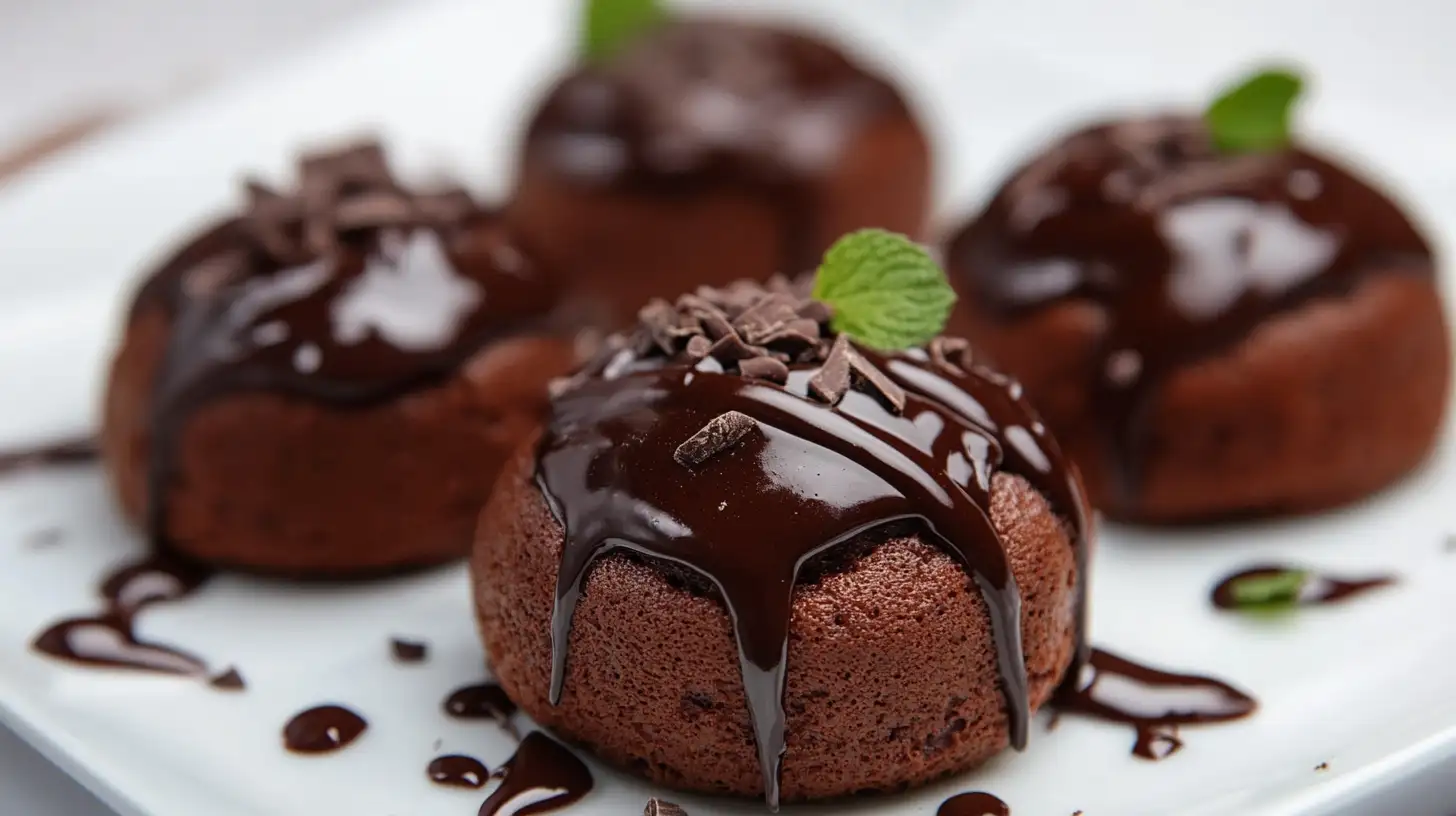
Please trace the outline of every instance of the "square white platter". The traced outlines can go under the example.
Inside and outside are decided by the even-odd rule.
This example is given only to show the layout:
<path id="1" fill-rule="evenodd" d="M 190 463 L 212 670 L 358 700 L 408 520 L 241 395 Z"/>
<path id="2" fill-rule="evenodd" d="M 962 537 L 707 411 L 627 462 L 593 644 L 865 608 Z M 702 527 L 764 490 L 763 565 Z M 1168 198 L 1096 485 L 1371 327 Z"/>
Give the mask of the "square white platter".
<path id="1" fill-rule="evenodd" d="M 1444 543 L 1456 523 L 1456 441 L 1448 437 L 1428 466 L 1401 485 L 1353 508 L 1316 517 L 1197 531 L 1104 530 L 1094 566 L 1092 634 L 1097 643 L 1162 666 L 1221 675 L 1260 698 L 1259 714 L 1235 725 L 1185 729 L 1186 748 L 1159 764 L 1130 757 L 1131 734 L 1121 727 L 1067 718 L 1052 732 L 1036 727 L 1029 750 L 915 794 L 785 812 L 931 814 L 942 797 L 961 790 L 991 790 L 1020 814 L 1416 813 L 1456 811 L 1456 732 L 1456 555 Z M 116 516 L 99 473 L 85 468 L 32 473 L 0 482 L 0 718 L 123 814 L 154 816 L 309 814 L 469 816 L 484 794 L 431 786 L 423 767 L 435 753 L 468 752 L 495 767 L 511 753 L 511 741 L 491 726 L 450 721 L 439 712 L 446 692 L 483 676 L 462 567 L 360 586 L 305 587 L 227 576 L 190 601 L 144 614 L 141 631 L 244 668 L 248 691 L 226 695 L 186 681 L 109 674 L 48 662 L 28 650 L 32 635 L 59 616 L 93 609 L 95 579 L 142 546 Z M 367 130 L 385 134 L 402 168 L 420 174 L 441 166 L 464 172 L 489 196 L 507 189 L 513 138 L 527 102 L 561 62 L 571 41 L 571 2 L 422 3 L 362 25 L 305 56 L 91 143 L 0 191 L 0 449 L 89 427 L 117 317 L 136 274 L 188 228 L 229 202 L 241 170 L 281 173 L 296 147 Z M 1456 228 L 1456 155 L 1448 151 L 1452 120 L 1440 97 L 1456 70 L 1439 45 L 1441 12 L 1434 3 L 1373 10 L 1351 2 L 1221 3 L 1215 12 L 1144 0 L 988 4 L 819 2 L 772 9 L 834 28 L 876 60 L 893 65 L 926 113 L 941 147 L 943 216 L 970 210 L 1007 166 L 1060 126 L 1109 106 L 1183 100 L 1193 105 L 1254 58 L 1283 54 L 1310 65 L 1318 86 L 1301 120 L 1314 137 L 1357 151 L 1413 203 L 1444 249 Z M 1236 567 L 1282 559 L 1347 573 L 1397 572 L 1396 588 L 1276 622 L 1216 614 L 1205 600 L 1211 583 Z M 360 741 L 335 755 L 300 759 L 281 750 L 278 729 L 294 711 L 327 700 L 362 710 L 372 725 Z M 597 789 L 567 814 L 636 814 L 653 790 L 594 763 Z M 403 667 L 388 659 L 391 635 L 421 637 L 433 645 L 429 662 Z M 759 804 L 671 795 L 695 814 L 763 812 Z M 58 544 L 36 547 L 37 532 L 59 530 Z M 1411 778 L 1424 779 L 1419 797 L 1401 795 Z"/>

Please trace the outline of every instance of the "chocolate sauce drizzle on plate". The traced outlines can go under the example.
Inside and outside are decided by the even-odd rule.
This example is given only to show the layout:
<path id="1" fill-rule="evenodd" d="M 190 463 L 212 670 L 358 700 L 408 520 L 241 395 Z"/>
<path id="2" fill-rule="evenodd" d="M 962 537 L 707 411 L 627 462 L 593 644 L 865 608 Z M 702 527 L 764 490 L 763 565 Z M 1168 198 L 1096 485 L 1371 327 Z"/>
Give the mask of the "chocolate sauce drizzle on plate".
<path id="1" fill-rule="evenodd" d="M 849 137 L 886 118 L 909 116 L 907 106 L 892 86 L 860 68 L 832 46 L 811 37 L 776 28 L 729 21 L 680 19 L 664 24 L 610 58 L 581 66 L 552 90 L 529 125 L 526 137 L 526 172 L 542 171 L 587 187 L 644 190 L 663 195 L 685 195 L 706 188 L 742 189 L 779 209 L 780 271 L 794 275 L 813 268 L 831 236 L 822 236 L 813 215 L 823 207 L 823 178 L 834 168 Z"/>
<path id="2" fill-rule="evenodd" d="M 1175 731 L 1180 725 L 1225 722 L 1250 716 L 1258 705 L 1251 696 L 1220 680 L 1202 676 L 1169 672 L 1149 667 L 1100 649 L 1094 649 L 1078 674 L 1069 675 L 1077 682 L 1063 685 L 1052 703 L 1059 710 L 1134 726 L 1137 736 L 1132 753 L 1149 760 L 1164 759 L 1183 746 Z"/>
<path id="3" fill-rule="evenodd" d="M 497 218 L 481 209 L 460 189 L 423 194 L 404 189 L 390 174 L 379 144 L 369 143 L 336 152 L 306 155 L 299 162 L 300 189 L 286 195 L 256 182 L 247 183 L 248 205 L 241 215 L 223 221 L 183 248 L 145 283 L 133 304 L 132 319 L 158 309 L 171 320 L 171 332 L 152 407 L 153 446 L 148 491 L 148 527 L 158 546 L 165 546 L 167 488 L 176 476 L 178 436 L 195 410 L 221 396 L 242 391 L 280 392 L 345 408 L 365 408 L 443 381 L 486 344 L 500 337 L 550 330 L 556 287 L 511 241 Z"/>
<path id="4" fill-rule="evenodd" d="M 570 628 L 588 569 L 597 558 L 617 550 L 636 552 L 696 572 L 718 589 L 732 621 L 768 804 L 777 807 L 779 766 L 785 747 L 784 687 L 792 589 L 805 561 L 891 523 L 911 521 L 963 565 L 989 607 L 1012 745 L 1024 746 L 1029 715 L 1018 589 L 989 513 L 992 476 L 999 471 L 1019 474 L 1045 495 L 1076 531 L 1080 582 L 1085 574 L 1086 504 L 1067 464 L 1012 382 L 971 365 L 960 342 L 937 340 L 928 350 L 881 355 L 827 334 L 825 306 L 798 296 L 782 281 L 764 287 L 747 284 L 685 296 L 673 306 L 659 300 L 644 309 L 641 328 L 559 392 L 539 452 L 537 482 L 566 533 L 553 616 L 551 700 L 559 701 L 566 678 Z"/>
<path id="5" fill-rule="evenodd" d="M 1010 807 L 1003 801 L 994 795 L 983 792 L 969 792 L 953 796 L 945 800 L 937 809 L 936 816 L 1010 816 Z"/>
<path id="6" fill-rule="evenodd" d="M 488 682 L 464 686 L 452 691 L 442 704 L 442 708 L 449 717 L 464 720 L 489 720 L 495 722 L 510 734 L 520 738 L 512 718 L 518 708 L 498 684 Z"/>
<path id="7" fill-rule="evenodd" d="M 207 674 L 207 664 L 200 658 L 180 649 L 140 638 L 135 631 L 136 617 L 141 610 L 162 603 L 177 601 L 192 594 L 212 576 L 212 570 L 183 558 L 158 553 L 127 564 L 109 574 L 102 582 L 100 593 L 105 603 L 103 611 L 95 615 L 66 618 L 51 625 L 33 640 L 33 648 L 41 653 L 71 662 L 94 667 L 116 668 L 179 675 L 199 676 Z"/>
<path id="8" fill-rule="evenodd" d="M 42 445 L 0 452 L 0 476 L 5 476 L 35 468 L 53 465 L 83 464 L 95 461 L 99 454 L 95 437 L 84 436 L 60 440 Z"/>
<path id="9" fill-rule="evenodd" d="M 561 809 L 583 798 L 593 788 L 593 779 L 589 770 L 571 751 L 538 730 L 525 735 L 514 754 L 495 775 L 501 778 L 501 783 L 488 797 L 478 810 L 478 816 L 495 816 L 520 795 L 534 791 L 557 792 L 513 811 L 514 816 L 527 816 Z"/>
<path id="10" fill-rule="evenodd" d="M 1290 606 L 1309 606 L 1336 603 L 1367 592 L 1393 584 L 1396 579 L 1391 576 L 1376 576 L 1365 578 L 1343 578 L 1290 566 L 1269 564 L 1244 569 L 1234 573 L 1221 580 L 1211 592 L 1210 598 L 1215 608 L 1235 610 L 1249 608 L 1248 604 L 1241 603 L 1236 594 L 1236 587 L 1241 581 L 1296 572 L 1304 573 L 1304 579 L 1294 596 L 1288 601 Z"/>
<path id="11" fill-rule="evenodd" d="M 1392 201 L 1324 158 L 1299 148 L 1256 154 L 1220 154 L 1200 119 L 1170 116 L 1094 126 L 1072 134 L 1014 173 L 982 214 L 951 241 L 948 262 L 984 319 L 1010 321 L 1054 304 L 1085 300 L 1101 305 L 1109 319 L 1091 385 L 1092 409 L 1108 436 L 1109 461 L 1125 495 L 1138 487 L 1148 425 L 1143 419 L 1161 384 L 1182 367 L 1235 345 L 1261 322 L 1317 298 L 1350 292 L 1371 274 L 1400 271 L 1429 277 L 1434 267 L 1427 243 Z"/>
<path id="12" fill-rule="evenodd" d="M 285 747 L 294 753 L 327 753 L 346 747 L 358 738 L 367 728 L 367 721 L 355 712 L 339 705 L 327 704 L 307 709 L 295 715 L 285 725 L 282 734 Z"/>
<path id="13" fill-rule="evenodd" d="M 490 777 L 489 769 L 476 758 L 464 755 L 453 754 L 437 757 L 430 762 L 426 771 L 431 781 L 442 786 L 478 789 L 484 786 Z"/>
<path id="14" fill-rule="evenodd" d="M 402 638 L 392 638 L 390 642 L 391 652 L 396 661 L 402 663 L 417 663 L 425 661 L 428 656 L 428 644 L 424 642 Z"/>

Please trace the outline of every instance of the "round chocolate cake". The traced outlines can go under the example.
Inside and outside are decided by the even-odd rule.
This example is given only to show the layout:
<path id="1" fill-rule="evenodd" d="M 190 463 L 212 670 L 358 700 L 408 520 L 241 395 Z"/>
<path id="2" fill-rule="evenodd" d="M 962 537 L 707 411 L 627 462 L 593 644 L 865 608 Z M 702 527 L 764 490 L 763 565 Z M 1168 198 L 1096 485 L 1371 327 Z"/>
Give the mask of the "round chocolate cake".
<path id="1" fill-rule="evenodd" d="M 949 270 L 963 298 L 953 325 L 1021 381 L 1086 480 L 1094 505 L 1117 518 L 1170 522 L 1313 510 L 1356 499 L 1389 484 L 1422 461 L 1434 442 L 1445 408 L 1449 383 L 1449 344 L 1430 247 L 1394 202 L 1336 162 L 1298 145 L 1246 153 L 1219 150 L 1203 118 L 1170 116 L 1102 124 L 1072 133 L 1013 173 L 981 214 L 954 237 L 947 251 Z"/>
<path id="2" fill-rule="evenodd" d="M 502 461 L 545 412 L 547 381 L 576 364 L 554 281 L 494 216 L 461 192 L 419 194 L 392 179 L 377 144 L 302 159 L 299 191 L 285 195 L 252 182 L 245 210 L 204 231 L 150 276 L 134 300 L 106 392 L 101 450 L 124 509 L 147 528 L 156 546 L 212 563 L 296 575 L 356 574 L 436 563 L 468 551 L 476 514 Z"/>
<path id="3" fill-rule="evenodd" d="M 923 228 L 930 197 L 930 156 L 925 135 L 896 89 L 830 44 L 807 34 L 747 23 L 682 18 L 649 30 L 611 55 L 577 67 L 550 90 L 525 131 L 518 182 L 508 215 L 514 226 L 577 286 L 613 305 L 624 323 L 652 296 L 670 297 L 695 286 L 809 271 L 832 240 L 853 229 L 871 225 L 916 236 Z"/>
<path id="4" fill-rule="evenodd" d="M 1013 382 L 972 364 L 962 342 L 939 338 L 923 349 L 876 353 L 830 331 L 827 305 L 798 296 L 784 284 L 741 284 L 649 304 L 635 333 L 617 338 L 617 348 L 559 387 L 545 429 L 520 448 L 481 516 L 472 568 L 485 649 L 501 685 L 533 718 L 620 765 L 668 786 L 789 801 L 902 789 L 976 764 L 1026 739 L 1029 716 L 1046 702 L 1080 654 L 1087 516 L 1079 482 Z"/>

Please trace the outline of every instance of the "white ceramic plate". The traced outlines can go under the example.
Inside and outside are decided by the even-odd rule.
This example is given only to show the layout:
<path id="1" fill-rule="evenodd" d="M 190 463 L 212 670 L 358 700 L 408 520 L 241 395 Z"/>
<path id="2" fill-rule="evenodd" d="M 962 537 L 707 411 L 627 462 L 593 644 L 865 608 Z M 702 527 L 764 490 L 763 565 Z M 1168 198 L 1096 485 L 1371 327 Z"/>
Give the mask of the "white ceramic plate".
<path id="1" fill-rule="evenodd" d="M 1086 814 L 1411 812 L 1390 789 L 1423 769 L 1456 767 L 1456 554 L 1442 548 L 1446 531 L 1456 529 L 1456 444 L 1447 441 L 1430 466 L 1401 486 L 1354 508 L 1314 518 L 1195 532 L 1104 530 L 1093 576 L 1093 640 L 1159 665 L 1213 673 L 1255 693 L 1263 708 L 1247 722 L 1184 730 L 1187 747 L 1166 762 L 1148 763 L 1129 756 L 1131 733 L 1117 726 L 1066 718 L 1052 734 L 1037 727 L 1029 750 L 916 794 L 809 811 L 929 814 L 948 793 L 984 788 L 1007 800 L 1016 814 Z M 120 812 L 153 816 L 316 814 L 463 816 L 474 813 L 483 795 L 433 787 L 422 770 L 437 749 L 473 754 L 495 767 L 513 748 L 493 727 L 450 721 L 439 712 L 446 691 L 483 675 L 462 568 L 361 586 L 302 587 L 224 576 L 191 601 L 144 613 L 141 631 L 244 667 L 249 689 L 225 695 L 188 682 L 87 671 L 41 659 L 26 648 L 31 636 L 58 616 L 93 609 L 95 579 L 142 548 L 113 512 L 99 473 L 87 468 L 30 474 L 0 483 L 0 716 Z M 568 40 L 568 2 L 430 4 L 370 23 L 303 59 L 105 138 L 10 185 L 0 204 L 0 447 L 87 427 L 123 293 L 143 264 L 229 197 L 240 169 L 281 170 L 297 144 L 377 126 L 391 139 L 401 164 L 419 172 L 441 163 L 471 173 L 488 192 L 504 189 L 512 136 L 524 99 L 547 78 Z M 928 3 L 902 15 L 868 2 L 834 4 L 836 24 L 873 53 L 895 63 L 928 109 L 945 153 L 947 211 L 967 209 L 1011 160 L 1069 117 L 1154 95 L 1197 100 L 1233 66 L 1279 42 L 1338 76 L 1352 76 L 1336 33 L 1301 30 L 1300 4 L 1227 3 L 1227 14 L 1192 18 L 1201 36 L 1227 43 L 1226 51 L 1170 47 L 1163 38 L 1190 21 L 1146 0 L 1090 5 L 1060 0 L 1036 15 L 1022 8 Z M 1406 190 L 1441 237 L 1456 232 L 1456 162 L 1442 152 L 1441 109 L 1422 110 L 1450 81 L 1427 79 L 1426 96 L 1324 87 L 1306 113 L 1308 127 L 1366 153 Z M 1271 623 L 1216 614 L 1205 601 L 1210 583 L 1233 569 L 1269 558 L 1352 572 L 1395 571 L 1399 587 Z M 346 703 L 366 714 L 372 727 L 356 744 L 332 756 L 301 758 L 280 750 L 278 729 L 293 712 L 324 700 Z M 598 788 L 572 812 L 588 816 L 639 813 L 649 788 L 594 764 Z M 391 634 L 425 638 L 434 649 L 423 665 L 396 666 L 386 648 Z M 694 814 L 760 812 L 758 805 L 674 796 Z M 1420 805 L 1434 813 L 1455 794 L 1449 776 Z M 1148 40 L 1158 71 L 1139 68 L 1138 40 Z M 824 17 L 828 2 L 795 5 L 794 14 Z M 59 543 L 36 548 L 32 533 L 60 529 Z M 1405 55 L 1425 26 L 1409 15 Z M 1410 79 L 1388 60 L 1369 59 L 1390 77 Z"/>

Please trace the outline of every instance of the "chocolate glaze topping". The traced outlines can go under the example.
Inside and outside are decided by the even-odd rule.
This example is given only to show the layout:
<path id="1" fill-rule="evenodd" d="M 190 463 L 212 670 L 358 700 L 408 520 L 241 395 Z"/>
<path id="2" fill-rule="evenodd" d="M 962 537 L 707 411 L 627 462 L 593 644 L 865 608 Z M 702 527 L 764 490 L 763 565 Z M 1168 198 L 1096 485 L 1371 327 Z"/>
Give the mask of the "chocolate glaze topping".
<path id="1" fill-rule="evenodd" d="M 441 756 L 432 760 L 427 767 L 427 774 L 431 780 L 437 784 L 451 787 L 482 788 L 490 777 L 489 769 L 478 760 L 469 756 L 454 754 Z"/>
<path id="2" fill-rule="evenodd" d="M 89 666 L 127 669 L 169 674 L 201 676 L 208 672 L 205 661 L 183 650 L 138 638 L 134 625 L 137 614 L 146 607 L 182 599 L 193 593 L 211 577 L 211 570 L 188 560 L 162 554 L 155 554 L 115 570 L 103 580 L 100 590 L 105 606 L 101 614 L 63 619 L 51 625 L 34 639 L 32 648 L 50 656 Z"/>
<path id="3" fill-rule="evenodd" d="M 1167 757 L 1183 746 L 1175 729 L 1184 724 L 1223 722 L 1248 717 L 1258 706 L 1252 697 L 1222 681 L 1202 676 L 1172 673 L 1145 666 L 1099 649 L 1093 649 L 1089 659 L 1082 667 L 1076 683 L 1064 684 L 1053 703 L 1058 709 L 1133 726 L 1138 734 L 1132 753 L 1154 761 Z"/>
<path id="4" fill-rule="evenodd" d="M 569 750 L 537 730 L 525 736 L 514 754 L 496 774 L 502 780 L 500 786 L 493 791 L 479 809 L 478 816 L 494 816 L 521 794 L 531 791 L 559 791 L 553 795 L 510 812 L 517 816 L 549 812 L 563 808 L 581 799 L 593 788 L 593 781 L 590 770 Z"/>
<path id="5" fill-rule="evenodd" d="M 937 810 L 936 816 L 1008 816 L 1011 812 L 1007 804 L 994 795 L 983 792 L 970 792 L 953 796 L 944 801 Z"/>
<path id="6" fill-rule="evenodd" d="M 990 608 L 1012 745 L 1023 746 L 1029 714 L 1018 593 L 1004 550 L 988 515 L 991 478 L 998 469 L 1020 475 L 1041 491 L 1075 528 L 1082 581 L 1087 523 L 1081 487 L 1012 381 L 971 365 L 960 342 L 939 340 L 926 350 L 884 354 L 860 348 L 827 331 L 828 310 L 777 281 L 765 288 L 751 283 L 648 304 L 637 332 L 560 389 L 539 452 L 537 483 L 566 531 L 553 620 L 553 702 L 563 693 L 571 618 L 593 560 L 620 548 L 700 575 L 721 597 L 732 620 L 769 806 L 778 806 L 778 767 L 785 747 L 784 685 L 792 588 L 805 562 L 895 522 L 913 522 L 965 566 Z M 779 366 L 747 365 L 767 358 Z"/>
<path id="7" fill-rule="evenodd" d="M 347 746 L 360 736 L 367 728 L 367 723 L 360 715 L 342 706 L 329 704 L 310 708 L 295 715 L 283 728 L 283 738 L 285 746 L 288 750 L 298 753 L 322 753 L 335 751 Z"/>
<path id="8" fill-rule="evenodd" d="M 951 241 L 948 262 L 974 308 L 986 319 L 1013 320 L 1046 306 L 1071 301 L 1090 301 L 1103 307 L 1108 319 L 1092 390 L 1092 409 L 1108 435 L 1108 451 L 1125 494 L 1138 486 L 1146 423 L 1141 420 L 1161 383 L 1180 367 L 1235 345 L 1263 320 L 1317 298 L 1350 292 L 1367 274 L 1397 270 L 1425 276 L 1433 272 L 1431 249 L 1394 202 L 1326 159 L 1299 147 L 1268 153 L 1231 155 L 1217 152 L 1201 119 L 1171 116 L 1098 125 L 1074 133 L 1014 173 L 980 216 Z"/>
<path id="9" fill-rule="evenodd" d="M 1307 576 L 1293 601 L 1296 606 L 1321 605 L 1339 602 L 1353 596 L 1393 584 L 1396 578 L 1390 576 L 1375 576 L 1367 578 L 1349 579 L 1307 571 Z M 1223 609 L 1236 609 L 1245 608 L 1238 602 L 1234 587 L 1242 580 L 1284 573 L 1301 569 L 1296 567 L 1270 564 L 1258 566 L 1238 571 L 1221 580 L 1211 592 L 1211 600 L 1214 606 Z"/>
<path id="10" fill-rule="evenodd" d="M 133 317 L 158 308 L 171 317 L 172 332 L 153 405 L 154 446 L 149 491 L 149 529 L 160 544 L 164 539 L 167 487 L 173 478 L 179 433 L 194 410 L 219 396 L 240 391 L 274 391 L 346 408 L 371 406 L 447 378 L 484 345 L 499 337 L 551 330 L 557 298 L 553 282 L 513 243 L 496 217 L 480 209 L 462 190 L 423 194 L 404 189 L 390 174 L 380 146 L 370 143 L 334 153 L 305 155 L 299 163 L 300 189 L 285 195 L 255 182 L 247 183 L 248 205 L 241 215 L 223 221 L 182 249 L 144 284 L 133 306 Z"/>
<path id="11" fill-rule="evenodd" d="M 814 245 L 816 202 L 827 193 L 820 184 L 854 133 L 883 118 L 909 116 L 905 103 L 890 84 L 869 74 L 828 43 L 791 31 L 737 22 L 683 19 L 665 24 L 608 59 L 579 67 L 551 90 L 526 131 L 526 162 L 584 187 L 650 191 L 662 195 L 689 194 L 706 187 L 744 188 L 779 208 L 782 271 L 796 274 L 813 267 L 822 248 Z"/>

